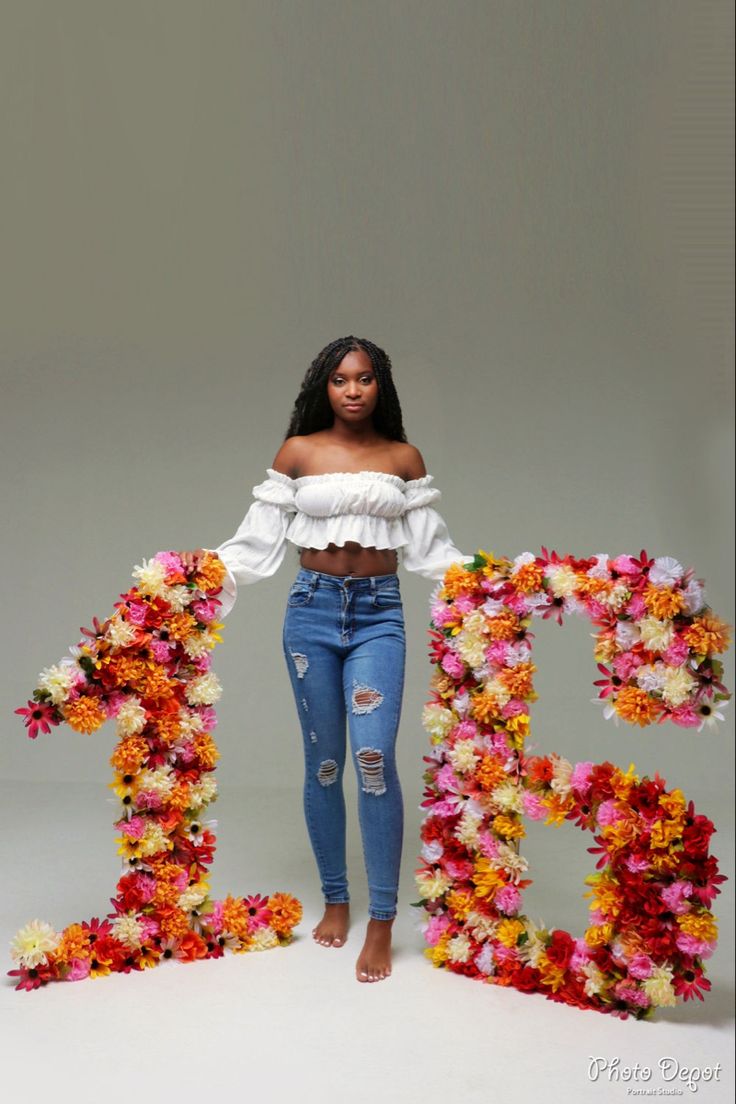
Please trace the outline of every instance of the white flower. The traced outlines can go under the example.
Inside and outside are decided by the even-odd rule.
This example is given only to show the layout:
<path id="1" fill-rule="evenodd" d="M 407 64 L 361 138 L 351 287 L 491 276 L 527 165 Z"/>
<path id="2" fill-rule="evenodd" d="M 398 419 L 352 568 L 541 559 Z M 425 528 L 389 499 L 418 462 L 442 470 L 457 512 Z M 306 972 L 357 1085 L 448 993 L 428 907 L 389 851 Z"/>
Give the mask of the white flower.
<path id="1" fill-rule="evenodd" d="M 611 696 L 606 698 L 599 698 L 589 699 L 592 703 L 603 707 L 603 715 L 606 720 L 613 718 L 616 725 L 618 726 L 618 715 L 613 704 Z"/>
<path id="2" fill-rule="evenodd" d="M 474 848 L 478 842 L 478 834 L 479 828 L 483 821 L 482 815 L 473 815 L 466 806 L 462 814 L 453 834 L 455 838 L 467 848 Z"/>
<path id="3" fill-rule="evenodd" d="M 143 730 L 146 722 L 146 711 L 137 697 L 132 696 L 121 706 L 116 715 L 116 733 L 118 737 L 130 736 Z"/>
<path id="4" fill-rule="evenodd" d="M 161 851 L 173 848 L 173 843 L 164 831 L 160 824 L 149 820 L 145 827 L 143 835 L 139 841 L 140 851 L 142 855 L 146 856 L 156 854 Z"/>
<path id="5" fill-rule="evenodd" d="M 183 891 L 179 897 L 177 903 L 178 907 L 185 911 L 190 911 L 194 909 L 204 901 L 208 893 L 207 887 L 199 884 L 189 887 Z"/>
<path id="6" fill-rule="evenodd" d="M 699 580 L 691 579 L 687 586 L 682 589 L 681 593 L 685 603 L 684 608 L 685 613 L 692 616 L 700 612 L 703 608 L 705 604 L 705 591 L 703 586 Z"/>
<path id="7" fill-rule="evenodd" d="M 604 976 L 598 967 L 594 962 L 590 961 L 584 964 L 581 968 L 581 974 L 587 978 L 584 988 L 586 995 L 593 996 L 600 992 L 603 987 L 604 981 Z"/>
<path id="8" fill-rule="evenodd" d="M 513 876 L 511 880 L 515 883 L 519 881 L 520 876 L 528 870 L 528 860 L 521 854 L 507 844 L 499 842 L 497 846 L 497 856 L 495 860 L 496 865 L 508 872 L 512 872 Z"/>
<path id="9" fill-rule="evenodd" d="M 184 585 L 176 585 L 174 586 L 165 586 L 162 590 L 161 597 L 170 604 L 174 612 L 179 613 L 183 611 L 192 601 L 195 596 L 194 590 Z"/>
<path id="10" fill-rule="evenodd" d="M 636 669 L 635 680 L 639 687 L 649 693 L 661 692 L 665 684 L 667 668 L 660 660 L 654 664 L 644 664 Z"/>
<path id="11" fill-rule="evenodd" d="M 511 698 L 511 694 L 507 687 L 495 676 L 486 683 L 484 690 L 492 695 L 501 706 L 505 705 Z"/>
<path id="12" fill-rule="evenodd" d="M 199 633 L 190 635 L 183 643 L 183 648 L 185 652 L 190 658 L 195 659 L 207 653 L 210 649 L 210 645 L 207 633 Z"/>
<path id="13" fill-rule="evenodd" d="M 448 751 L 447 758 L 452 765 L 454 770 L 459 773 L 466 773 L 474 770 L 479 759 L 475 744 L 472 739 L 464 739 L 456 742 L 453 748 Z"/>
<path id="14" fill-rule="evenodd" d="M 430 703 L 424 707 L 422 715 L 422 723 L 425 730 L 437 741 L 444 739 L 452 727 L 456 724 L 458 719 L 454 713 L 437 703 Z"/>
<path id="15" fill-rule="evenodd" d="M 222 686 L 217 676 L 211 671 L 194 679 L 186 686 L 185 693 L 190 704 L 195 705 L 201 704 L 208 705 L 214 704 L 220 697 L 222 693 Z"/>
<path id="16" fill-rule="evenodd" d="M 684 568 L 678 561 L 671 557 L 660 557 L 655 560 L 649 571 L 649 581 L 656 586 L 671 586 L 683 576 L 684 572 Z"/>
<path id="17" fill-rule="evenodd" d="M 48 961 L 47 954 L 54 951 L 58 945 L 61 937 L 49 924 L 35 918 L 17 932 L 11 943 L 10 948 L 11 957 L 22 967 L 32 969 L 40 965 L 46 965 Z"/>
<path id="18" fill-rule="evenodd" d="M 476 941 L 480 941 L 484 939 L 490 939 L 494 937 L 498 926 L 498 922 L 483 914 L 472 911 L 470 911 L 465 922 L 465 927 Z"/>
<path id="19" fill-rule="evenodd" d="M 684 667 L 666 668 L 666 673 L 663 682 L 662 692 L 664 700 L 672 707 L 676 707 L 682 704 L 690 695 L 697 682 Z"/>
<path id="20" fill-rule="evenodd" d="M 513 559 L 513 569 L 511 573 L 512 578 L 516 574 L 521 567 L 530 563 L 534 563 L 536 559 L 535 555 L 530 552 L 524 552 Z"/>
<path id="21" fill-rule="evenodd" d="M 595 600 L 603 604 L 608 606 L 616 612 L 627 603 L 630 597 L 631 592 L 626 584 L 622 582 L 618 582 L 612 587 L 608 593 L 604 592 L 600 592 L 594 596 Z"/>
<path id="22" fill-rule="evenodd" d="M 577 578 L 575 572 L 567 565 L 550 565 L 547 569 L 548 586 L 554 596 L 558 598 L 563 597 L 570 597 L 574 594 L 577 584 Z"/>
<path id="23" fill-rule="evenodd" d="M 140 948 L 142 945 L 142 929 L 140 923 L 134 916 L 123 914 L 116 917 L 111 924 L 112 934 L 118 941 L 131 948 Z"/>
<path id="24" fill-rule="evenodd" d="M 147 561 L 144 559 L 143 564 L 134 566 L 133 578 L 137 579 L 138 588 L 141 593 L 153 596 L 163 596 L 167 571 L 166 567 L 161 563 L 153 559 Z"/>
<path id="25" fill-rule="evenodd" d="M 478 667 L 483 664 L 485 656 L 485 649 L 487 645 L 486 639 L 479 634 L 475 633 L 467 632 L 463 630 L 456 638 L 456 647 L 459 654 L 465 663 L 472 667 Z"/>
<path id="26" fill-rule="evenodd" d="M 447 952 L 449 960 L 453 962 L 467 962 L 470 956 L 472 948 L 471 942 L 466 934 L 460 933 L 449 940 L 447 946 Z"/>
<path id="27" fill-rule="evenodd" d="M 75 681 L 71 666 L 63 663 L 46 668 L 38 675 L 38 688 L 48 692 L 53 704 L 60 705 L 65 701 L 71 688 Z"/>
<path id="28" fill-rule="evenodd" d="M 475 957 L 474 962 L 480 973 L 488 976 L 494 974 L 495 966 L 492 947 L 490 943 L 485 943 L 480 951 Z"/>
<path id="29" fill-rule="evenodd" d="M 641 619 L 639 626 L 642 641 L 648 650 L 661 652 L 666 650 L 672 641 L 674 634 L 674 629 L 671 621 L 662 621 L 652 616 Z"/>
<path id="30" fill-rule="evenodd" d="M 179 709 L 178 720 L 180 727 L 180 732 L 182 737 L 191 736 L 203 730 L 203 723 L 199 714 L 185 707 Z"/>
<path id="31" fill-rule="evenodd" d="M 434 871 L 424 871 L 416 875 L 416 882 L 419 894 L 423 898 L 433 900 L 440 897 L 450 888 L 451 882 L 450 878 L 440 870 Z"/>
<path id="32" fill-rule="evenodd" d="M 594 565 L 588 569 L 587 574 L 590 577 L 602 579 L 608 579 L 610 576 L 608 565 L 609 558 L 607 553 L 601 553 L 591 557 L 596 561 Z"/>
<path id="33" fill-rule="evenodd" d="M 541 616 L 546 609 L 551 605 L 550 599 L 544 591 L 539 591 L 532 594 L 526 594 L 525 599 L 531 616 Z"/>
<path id="34" fill-rule="evenodd" d="M 529 939 L 518 949 L 519 956 L 523 961 L 536 968 L 543 957 L 546 949 L 545 938 L 550 933 L 543 927 L 539 927 L 527 918 L 523 924 Z"/>
<path id="35" fill-rule="evenodd" d="M 504 601 L 488 597 L 480 608 L 489 618 L 493 618 L 503 612 L 505 606 Z"/>
<path id="36" fill-rule="evenodd" d="M 633 645 L 637 643 L 641 637 L 640 631 L 635 622 L 619 620 L 616 625 L 615 634 L 616 643 L 621 650 L 625 651 L 630 649 Z"/>
<path id="37" fill-rule="evenodd" d="M 468 690 L 464 690 L 461 692 L 456 694 L 454 699 L 453 706 L 455 712 L 460 718 L 464 718 L 466 716 L 470 706 L 470 696 Z"/>
<path id="38" fill-rule="evenodd" d="M 711 706 L 711 711 L 707 716 L 703 716 L 701 723 L 697 729 L 700 733 L 706 725 L 709 729 L 716 729 L 719 723 L 725 720 L 724 714 L 720 711 L 725 709 L 729 705 L 729 700 L 722 700 L 717 702 L 713 702 Z"/>
<path id="39" fill-rule="evenodd" d="M 269 927 L 260 927 L 252 935 L 248 944 L 248 950 L 257 951 L 262 951 L 272 949 L 278 945 L 278 935 Z"/>
<path id="40" fill-rule="evenodd" d="M 209 772 L 201 778 L 199 782 L 195 783 L 190 787 L 189 796 L 189 803 L 191 808 L 198 808 L 208 804 L 215 798 L 217 791 L 217 783 L 212 773 Z"/>
<path id="41" fill-rule="evenodd" d="M 137 782 L 137 788 L 146 791 L 151 791 L 164 798 L 170 795 L 174 788 L 175 780 L 169 769 L 165 766 L 160 766 L 153 770 L 144 770 L 138 775 Z"/>
<path id="42" fill-rule="evenodd" d="M 124 648 L 131 644 L 135 637 L 136 631 L 134 627 L 130 623 L 126 621 L 117 612 L 110 620 L 105 632 L 105 637 L 111 644 L 114 648 Z"/>
<path id="43" fill-rule="evenodd" d="M 661 1007 L 674 1007 L 676 1003 L 676 994 L 672 982 L 673 973 L 671 969 L 666 967 L 655 967 L 649 977 L 643 980 L 641 986 L 653 1005 Z"/>
<path id="44" fill-rule="evenodd" d="M 551 757 L 553 768 L 553 777 L 551 783 L 552 790 L 562 797 L 566 796 L 570 793 L 571 783 L 572 763 L 563 758 L 552 753 Z"/>
<path id="45" fill-rule="evenodd" d="M 509 781 L 500 783 L 492 792 L 492 796 L 494 804 L 505 812 L 509 812 L 521 814 L 523 811 L 523 804 L 521 791 L 521 787 Z"/>
<path id="46" fill-rule="evenodd" d="M 429 842 L 425 842 L 421 849 L 421 856 L 424 861 L 428 863 L 433 863 L 437 862 L 444 852 L 443 844 L 438 840 L 434 840 Z"/>

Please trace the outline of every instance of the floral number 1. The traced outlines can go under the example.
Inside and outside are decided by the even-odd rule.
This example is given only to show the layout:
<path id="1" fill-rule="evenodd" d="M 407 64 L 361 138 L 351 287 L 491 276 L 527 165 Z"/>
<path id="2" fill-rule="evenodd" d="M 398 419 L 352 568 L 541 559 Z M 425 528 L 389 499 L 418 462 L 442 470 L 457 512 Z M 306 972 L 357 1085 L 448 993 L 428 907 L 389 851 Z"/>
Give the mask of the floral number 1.
<path id="1" fill-rule="evenodd" d="M 138 584 L 122 594 L 111 617 L 82 631 L 85 638 L 58 664 L 43 671 L 31 701 L 16 713 L 23 714 L 30 738 L 64 721 L 77 732 L 90 734 L 114 717 L 119 740 L 110 760 L 116 774 L 111 786 L 120 801 L 118 848 L 124 867 L 108 917 L 69 925 L 60 932 L 36 919 L 17 932 L 11 946 L 18 988 L 32 990 L 50 981 L 73 980 L 147 968 L 171 957 L 187 962 L 222 956 L 226 948 L 236 952 L 267 949 L 288 942 L 301 914 L 301 903 L 288 893 L 212 900 L 206 875 L 215 851 L 215 822 L 205 819 L 206 807 L 216 798 L 215 765 L 219 754 L 211 734 L 217 722 L 214 707 L 222 689 L 211 667 L 211 652 L 220 638 L 216 621 L 224 566 L 214 554 L 207 554 L 196 570 L 188 573 L 176 552 L 161 552 L 133 572 Z"/>
<path id="2" fill-rule="evenodd" d="M 705 605 L 703 584 L 673 559 L 598 555 L 583 560 L 542 550 L 540 557 L 526 552 L 512 561 L 479 552 L 470 565 L 450 567 L 432 605 L 433 700 L 424 710 L 424 724 L 431 738 L 418 887 L 425 912 L 426 952 L 435 965 L 583 1008 L 640 1018 L 710 989 L 703 964 L 715 948 L 718 928 L 710 907 L 724 880 L 708 847 L 714 827 L 678 789 L 667 790 L 662 777 L 644 778 L 606 762 L 571 764 L 556 754 L 529 756 L 524 749 L 532 691 L 531 619 L 582 613 L 597 627 L 595 654 L 602 677 L 596 683 L 606 716 L 642 726 L 667 720 L 684 727 L 714 727 L 729 699 L 716 655 L 728 648 L 728 627 Z M 567 820 L 594 834 L 597 871 L 589 877 L 590 925 L 581 938 L 535 925 L 521 910 L 527 864 L 519 850 L 524 816 L 558 825 Z"/>

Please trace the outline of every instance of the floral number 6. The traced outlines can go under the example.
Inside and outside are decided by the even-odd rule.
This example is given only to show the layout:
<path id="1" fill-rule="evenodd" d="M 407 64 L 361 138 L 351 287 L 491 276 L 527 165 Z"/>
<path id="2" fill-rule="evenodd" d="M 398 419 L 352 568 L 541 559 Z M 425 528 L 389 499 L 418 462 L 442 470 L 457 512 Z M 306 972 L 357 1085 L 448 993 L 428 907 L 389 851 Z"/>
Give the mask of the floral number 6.
<path id="1" fill-rule="evenodd" d="M 480 552 L 467 567 L 450 567 L 432 605 L 433 698 L 422 717 L 433 744 L 428 762 L 422 856 L 417 882 L 426 916 L 427 955 L 437 966 L 583 1008 L 640 1018 L 711 988 L 702 965 L 716 946 L 717 928 L 710 907 L 724 879 L 708 847 L 714 825 L 658 776 L 642 779 L 609 763 L 570 763 L 555 754 L 532 757 L 523 752 L 529 728 L 528 702 L 533 701 L 530 619 L 582 612 L 597 628 L 595 654 L 603 678 L 596 682 L 606 714 L 642 726 L 667 720 L 686 727 L 714 726 L 731 696 L 721 682 L 722 666 L 715 656 L 728 648 L 728 627 L 705 606 L 703 584 L 671 558 L 596 555 L 587 559 L 561 558 L 543 548 L 541 557 L 526 553 L 511 561 Z M 520 912 L 527 864 L 519 850 L 524 815 L 559 826 L 565 819 L 594 834 L 597 872 L 588 877 L 591 917 L 583 938 L 538 927 Z"/>
<path id="2" fill-rule="evenodd" d="M 9 973 L 19 979 L 16 988 L 34 989 L 51 980 L 72 980 L 143 969 L 171 957 L 187 962 L 222 956 L 226 948 L 238 952 L 264 949 L 288 942 L 302 914 L 299 900 L 285 893 L 212 901 L 206 876 L 215 848 L 214 822 L 203 819 L 206 807 L 216 796 L 214 769 L 219 754 L 210 733 L 217 723 L 213 706 L 222 690 L 211 668 L 210 653 L 220 639 L 216 622 L 224 566 L 214 554 L 208 554 L 195 571 L 187 574 L 178 554 L 164 551 L 134 570 L 137 585 L 122 595 L 111 618 L 83 632 L 86 638 L 59 664 L 43 671 L 32 701 L 20 712 L 32 738 L 65 720 L 76 732 L 93 733 L 109 718 L 115 718 L 119 740 L 110 760 L 116 773 L 111 786 L 121 802 L 118 844 L 124 868 L 109 917 L 69 925 L 59 934 L 47 923 L 34 920 L 16 934 L 10 950 L 19 967 Z"/>

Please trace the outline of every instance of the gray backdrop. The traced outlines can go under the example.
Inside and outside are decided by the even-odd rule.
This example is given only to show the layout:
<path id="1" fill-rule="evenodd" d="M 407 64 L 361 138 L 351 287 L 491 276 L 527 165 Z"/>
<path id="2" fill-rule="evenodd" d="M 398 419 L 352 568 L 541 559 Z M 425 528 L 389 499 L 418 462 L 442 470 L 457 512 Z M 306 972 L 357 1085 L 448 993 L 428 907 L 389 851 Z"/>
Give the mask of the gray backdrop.
<path id="1" fill-rule="evenodd" d="M 159 549 L 216 545 L 234 532 L 281 441 L 302 374 L 323 344 L 347 332 L 368 337 L 391 354 L 407 428 L 444 494 L 442 508 L 456 544 L 513 556 L 525 550 L 673 555 L 705 578 L 714 610 L 733 621 L 732 406 L 732 11 L 728 2 L 558 0 L 526 2 L 188 2 L 5 1 L 0 49 L 2 269 L 3 671 L 3 770 L 13 788 L 34 780 L 99 780 L 102 803 L 114 733 L 107 729 L 90 739 L 61 728 L 31 744 L 12 710 L 25 701 L 41 668 L 57 661 L 95 614 L 106 617 L 135 564 Z M 717 821 L 717 851 L 729 876 L 732 785 L 731 724 L 714 736 L 664 726 L 644 732 L 603 722 L 594 697 L 590 625 L 572 620 L 565 628 L 539 623 L 533 741 L 543 750 L 659 771 Z M 221 779 L 241 785 L 300 787 L 301 741 L 279 644 L 285 592 L 298 565 L 293 550 L 277 577 L 242 592 L 215 661 L 226 691 L 220 706 Z M 410 652 L 399 761 L 409 806 L 416 810 L 426 741 L 419 719 L 430 676 L 425 639 L 429 582 L 404 574 Z"/>

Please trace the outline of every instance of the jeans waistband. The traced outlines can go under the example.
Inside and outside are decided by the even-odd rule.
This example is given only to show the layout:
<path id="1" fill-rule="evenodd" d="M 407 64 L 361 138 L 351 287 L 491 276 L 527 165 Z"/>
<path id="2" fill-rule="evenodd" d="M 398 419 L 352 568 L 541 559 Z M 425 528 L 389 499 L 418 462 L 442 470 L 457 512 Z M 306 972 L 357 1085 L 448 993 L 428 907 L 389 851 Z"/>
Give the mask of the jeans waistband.
<path id="1" fill-rule="evenodd" d="M 399 585 L 398 575 L 394 574 L 370 576 L 354 576 L 350 575 L 342 576 L 334 575 L 301 568 L 296 577 L 297 581 L 307 583 L 313 587 L 320 586 L 332 586 L 339 588 L 354 590 L 364 589 L 369 590 L 375 590 L 377 586 L 382 586 L 389 582 Z"/>

